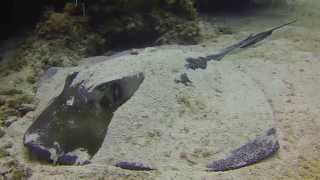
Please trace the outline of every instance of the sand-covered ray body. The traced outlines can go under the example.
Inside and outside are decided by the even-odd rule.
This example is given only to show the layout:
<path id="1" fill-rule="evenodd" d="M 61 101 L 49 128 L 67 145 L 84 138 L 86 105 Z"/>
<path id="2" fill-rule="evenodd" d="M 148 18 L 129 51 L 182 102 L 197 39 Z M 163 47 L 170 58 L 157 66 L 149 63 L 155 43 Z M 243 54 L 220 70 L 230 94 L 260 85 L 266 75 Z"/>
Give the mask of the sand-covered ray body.
<path id="1" fill-rule="evenodd" d="M 156 48 L 148 48 L 141 50 L 138 55 L 123 55 L 112 58 L 103 56 L 94 58 L 96 63 L 90 63 L 90 58 L 83 65 L 73 68 L 65 68 L 57 70 L 53 76 L 49 76 L 42 81 L 37 91 L 37 97 L 40 103 L 33 115 L 35 121 L 28 119 L 12 125 L 12 129 L 14 136 L 17 140 L 14 146 L 22 155 L 26 148 L 38 150 L 38 154 L 44 154 L 44 159 L 54 161 L 60 164 L 87 164 L 83 166 L 58 166 L 50 167 L 41 165 L 41 163 L 32 161 L 33 170 L 42 174 L 67 171 L 71 174 L 76 174 L 80 171 L 84 173 L 102 174 L 107 171 L 114 172 L 131 172 L 130 169 L 139 169 L 142 162 L 141 170 L 146 166 L 156 170 L 147 173 L 166 172 L 160 174 L 161 178 L 167 174 L 173 177 L 175 172 L 184 173 L 183 177 L 194 176 L 191 172 L 206 173 L 208 162 L 223 158 L 226 153 L 240 147 L 274 126 L 273 119 L 273 110 L 260 87 L 252 78 L 242 71 L 238 67 L 233 61 L 227 60 L 216 62 L 209 62 L 206 70 L 185 70 L 185 59 L 189 57 L 195 57 L 212 52 L 212 48 L 207 50 L 200 47 L 196 50 L 192 47 L 171 46 Z M 80 93 L 79 98 L 86 94 L 87 99 L 101 100 L 105 103 L 97 103 L 93 112 L 97 111 L 103 114 L 109 111 L 100 112 L 99 107 L 105 107 L 109 104 L 116 104 L 108 107 L 114 110 L 109 125 L 101 124 L 99 120 L 91 121 L 92 125 L 86 125 L 86 131 L 91 126 L 101 128 L 107 126 L 106 133 L 96 151 L 89 152 L 90 145 L 84 145 L 86 138 L 76 138 L 81 145 L 68 149 L 63 146 L 64 139 L 58 144 L 53 141 L 42 141 L 40 137 L 46 136 L 27 136 L 40 133 L 32 133 L 42 128 L 37 122 L 44 112 L 50 109 L 59 96 L 63 94 L 66 80 L 74 72 L 78 72 L 77 76 L 71 81 L 70 88 L 81 87 L 81 90 L 73 90 Z M 111 97 L 117 97 L 122 94 L 131 94 L 126 101 L 117 101 L 110 103 Z M 186 72 L 189 80 L 186 84 L 175 80 L 182 72 Z M 24 132 L 28 132 L 25 137 L 32 137 L 41 143 L 22 143 Z M 17 156 L 19 160 L 27 165 L 29 164 L 25 155 Z M 59 147 L 64 150 L 52 157 L 52 150 Z M 126 169 L 114 167 L 118 162 L 129 162 L 120 165 Z M 65 98 L 64 103 L 73 104 L 70 98 Z M 108 92 L 105 97 L 98 92 Z M 74 114 L 67 118 L 75 120 Z M 121 92 L 116 86 L 120 82 Z M 65 144 L 70 145 L 67 137 Z M 63 122 L 65 126 L 73 124 Z M 81 101 L 74 99 L 74 104 Z M 94 117 L 95 112 L 89 116 Z M 48 146 L 44 142 L 50 142 Z M 85 110 L 89 112 L 90 107 Z M 90 160 L 89 164 L 85 163 Z"/>

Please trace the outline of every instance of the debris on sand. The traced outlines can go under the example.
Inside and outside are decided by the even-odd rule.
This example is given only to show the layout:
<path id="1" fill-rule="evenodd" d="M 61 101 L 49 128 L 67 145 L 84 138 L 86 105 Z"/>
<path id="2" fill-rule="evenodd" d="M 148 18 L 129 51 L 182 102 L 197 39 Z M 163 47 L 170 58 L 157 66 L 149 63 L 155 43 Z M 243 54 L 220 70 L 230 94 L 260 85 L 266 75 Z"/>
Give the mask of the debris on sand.
<path id="1" fill-rule="evenodd" d="M 156 169 L 153 168 L 148 166 L 141 163 L 133 162 L 122 161 L 117 163 L 116 162 L 115 166 L 120 168 L 129 170 L 142 171 L 151 171 Z"/>
<path id="2" fill-rule="evenodd" d="M 186 86 L 190 86 L 188 85 L 192 84 L 192 81 L 191 81 L 186 73 L 183 73 L 179 75 L 175 80 L 176 83 L 181 83 L 185 85 Z"/>

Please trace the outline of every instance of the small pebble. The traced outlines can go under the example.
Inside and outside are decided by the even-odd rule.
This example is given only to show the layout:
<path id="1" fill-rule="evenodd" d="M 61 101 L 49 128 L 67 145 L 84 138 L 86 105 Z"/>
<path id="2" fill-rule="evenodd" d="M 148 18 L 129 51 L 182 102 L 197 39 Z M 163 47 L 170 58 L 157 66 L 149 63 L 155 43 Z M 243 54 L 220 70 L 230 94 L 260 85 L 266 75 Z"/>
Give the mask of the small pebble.
<path id="1" fill-rule="evenodd" d="M 138 55 L 139 53 L 139 51 L 135 49 L 132 49 L 130 53 L 132 55 Z"/>
<path id="2" fill-rule="evenodd" d="M 181 152 L 180 155 L 180 159 L 188 159 L 187 153 L 183 152 Z"/>
<path id="3" fill-rule="evenodd" d="M 12 148 L 13 144 L 12 142 L 7 142 L 7 143 L 3 145 L 3 148 L 7 149 Z"/>
<path id="4" fill-rule="evenodd" d="M 31 104 L 22 104 L 18 109 L 19 112 L 23 115 L 24 115 L 29 112 L 32 111 L 34 111 L 36 107 L 35 105 Z"/>
<path id="5" fill-rule="evenodd" d="M 289 149 L 287 145 L 283 145 L 282 148 L 286 151 L 287 151 L 288 153 Z"/>
<path id="6" fill-rule="evenodd" d="M 192 81 L 191 81 L 186 73 L 184 73 L 180 74 L 177 78 L 176 76 L 175 80 L 176 83 L 181 83 L 185 85 L 186 86 L 190 86 L 188 85 L 192 84 Z"/>
<path id="7" fill-rule="evenodd" d="M 7 118 L 7 119 L 4 123 L 5 126 L 8 127 L 13 123 L 19 119 L 15 116 L 11 116 Z"/>

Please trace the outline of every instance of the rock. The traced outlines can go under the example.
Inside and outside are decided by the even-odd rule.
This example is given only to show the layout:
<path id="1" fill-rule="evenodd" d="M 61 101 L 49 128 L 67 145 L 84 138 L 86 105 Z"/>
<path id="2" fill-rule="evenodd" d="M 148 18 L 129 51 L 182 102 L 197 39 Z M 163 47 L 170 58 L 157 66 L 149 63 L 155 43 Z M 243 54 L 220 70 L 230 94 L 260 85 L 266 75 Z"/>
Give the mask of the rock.
<path id="1" fill-rule="evenodd" d="M 0 158 L 6 157 L 11 155 L 10 154 L 6 149 L 3 148 L 0 148 Z"/>
<path id="2" fill-rule="evenodd" d="M 197 13 L 192 0 L 170 1 L 164 1 L 160 3 L 156 1 L 141 0 L 137 1 L 136 0 L 125 2 L 119 2 L 115 3 L 111 1 L 91 0 L 88 9 L 88 14 L 90 14 L 95 21 L 91 22 L 102 28 L 100 32 L 104 35 L 108 35 L 108 40 L 112 45 L 123 44 L 130 44 L 130 42 L 137 42 L 149 40 L 150 42 L 154 42 L 154 38 L 157 39 L 155 44 L 169 42 L 167 43 L 193 44 L 199 41 L 200 33 L 200 29 L 197 20 Z M 121 13 L 117 16 L 113 16 L 111 15 L 117 12 L 127 12 L 125 13 Z M 108 18 L 108 21 L 103 20 Z M 143 12 L 149 12 L 147 13 L 141 13 Z"/>
<path id="3" fill-rule="evenodd" d="M 34 111 L 36 107 L 34 104 L 21 104 L 18 108 L 18 110 L 22 116 L 31 111 Z"/>
<path id="4" fill-rule="evenodd" d="M 23 164 L 18 161 L 19 160 L 12 159 L 10 160 L 9 160 L 5 163 L 4 164 L 5 168 L 2 170 L 0 170 L 4 174 L 2 174 L 5 179 L 29 179 L 33 172 L 31 168 L 27 167 Z M 8 168 L 10 170 L 5 170 Z"/>
<path id="5" fill-rule="evenodd" d="M 7 118 L 8 119 L 4 121 L 4 125 L 7 127 L 8 127 L 13 123 L 18 120 L 18 117 L 14 116 L 10 116 Z"/>
<path id="6" fill-rule="evenodd" d="M 131 55 L 138 55 L 139 53 L 140 52 L 136 49 L 132 49 L 130 52 Z"/>
<path id="7" fill-rule="evenodd" d="M 4 136 L 5 134 L 5 132 L 3 128 L 1 126 L 0 129 L 0 138 Z"/>
<path id="8" fill-rule="evenodd" d="M 12 142 L 8 142 L 4 144 L 3 147 L 3 148 L 7 149 L 12 148 L 13 144 Z"/>
<path id="9" fill-rule="evenodd" d="M 279 149 L 279 145 L 278 141 L 276 137 L 276 130 L 273 128 L 271 128 L 263 135 L 250 142 L 231 152 L 231 155 L 230 155 L 224 159 L 219 160 L 212 163 L 208 165 L 209 171 L 223 171 L 235 169 L 247 166 L 258 162 L 269 157 L 275 153 Z"/>
<path id="10" fill-rule="evenodd" d="M 192 82 L 189 78 L 187 74 L 188 73 L 183 73 L 179 75 L 175 80 L 176 83 L 181 83 L 185 85 L 185 86 L 189 86 Z"/>

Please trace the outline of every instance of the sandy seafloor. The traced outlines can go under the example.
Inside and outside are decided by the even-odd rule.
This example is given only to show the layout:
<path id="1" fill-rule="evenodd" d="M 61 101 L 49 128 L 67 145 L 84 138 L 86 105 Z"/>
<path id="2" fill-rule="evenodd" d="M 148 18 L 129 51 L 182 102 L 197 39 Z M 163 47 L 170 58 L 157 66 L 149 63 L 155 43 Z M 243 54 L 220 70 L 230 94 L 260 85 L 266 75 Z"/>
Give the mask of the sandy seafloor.
<path id="1" fill-rule="evenodd" d="M 108 132 L 113 139 L 107 137 L 105 141 L 114 143 L 116 147 L 108 147 L 106 143 L 93 159 L 94 163 L 86 166 L 58 166 L 44 165 L 26 160 L 22 144 L 22 136 L 32 119 L 41 109 L 41 104 L 36 112 L 29 114 L 9 128 L 5 137 L 1 139 L 0 145 L 12 141 L 13 147 L 10 151 L 22 165 L 31 168 L 33 172 L 31 179 L 146 179 L 243 179 L 320 179 L 320 71 L 320 20 L 320 2 L 314 0 L 289 2 L 290 7 L 282 7 L 238 14 L 222 14 L 202 16 L 202 28 L 206 38 L 200 45 L 184 47 L 174 46 L 157 49 L 150 48 L 141 52 L 137 57 L 127 56 L 133 59 L 141 56 L 142 61 L 148 62 L 147 56 L 157 59 L 156 63 L 148 63 L 157 66 L 146 70 L 146 80 L 132 98 L 117 111 Z M 206 164 L 245 142 L 269 127 L 277 128 L 280 150 L 276 155 L 260 163 L 236 170 L 224 172 L 205 172 Z M 268 39 L 251 48 L 225 57 L 221 62 L 209 63 L 208 69 L 202 72 L 197 72 L 190 75 L 195 83 L 195 89 L 174 84 L 171 78 L 176 74 L 183 65 L 183 57 L 209 54 L 242 38 L 253 32 L 260 32 L 293 19 L 298 19 L 298 22 L 276 32 Z M 137 172 L 122 170 L 110 165 L 121 158 L 137 160 L 141 160 L 157 167 L 159 171 L 147 172 Z M 217 35 L 215 25 L 231 27 L 233 34 Z M 172 101 L 177 98 L 189 98 L 190 103 L 186 108 Z M 164 81 L 155 84 L 153 77 L 162 77 Z M 151 91 L 155 92 L 144 100 L 139 98 Z M 147 116 L 154 120 L 160 119 L 155 124 L 148 122 Z M 115 72 L 123 66 L 119 63 L 118 67 L 111 74 Z M 127 143 L 121 142 L 121 138 L 127 139 Z M 134 116 L 139 120 L 126 119 Z M 132 68 L 125 64 L 123 69 Z M 198 116 L 207 113 L 206 118 Z M 154 99 L 158 104 L 151 105 Z M 134 114 L 137 110 L 143 114 Z M 168 109 L 176 113 L 168 113 Z M 133 106 L 137 109 L 127 109 Z M 207 83 L 202 82 L 204 77 Z M 209 94 L 208 89 L 214 92 Z M 155 90 L 161 87 L 161 91 Z"/>

